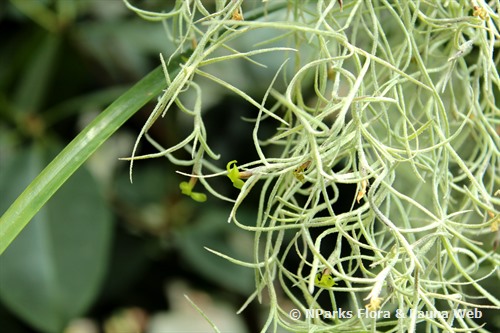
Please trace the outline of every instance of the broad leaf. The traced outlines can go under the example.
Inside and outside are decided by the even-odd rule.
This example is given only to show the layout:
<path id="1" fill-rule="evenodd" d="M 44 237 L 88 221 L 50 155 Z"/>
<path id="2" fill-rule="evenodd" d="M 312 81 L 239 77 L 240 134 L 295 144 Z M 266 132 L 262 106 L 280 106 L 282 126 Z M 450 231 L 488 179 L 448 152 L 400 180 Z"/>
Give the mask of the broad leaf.
<path id="1" fill-rule="evenodd" d="M 95 180 L 85 168 L 80 168 L 60 189 L 35 216 L 32 221 L 4 253 L 0 258 L 0 298 L 6 306 L 33 326 L 44 332 L 60 332 L 69 320 L 84 313 L 98 293 L 107 266 L 111 235 L 111 217 Z M 0 199 L 0 209 L 4 210 L 15 197 L 41 170 L 48 160 L 47 154 L 36 147 L 32 147 L 9 160 L 0 176 L 0 186 L 3 195 Z"/>

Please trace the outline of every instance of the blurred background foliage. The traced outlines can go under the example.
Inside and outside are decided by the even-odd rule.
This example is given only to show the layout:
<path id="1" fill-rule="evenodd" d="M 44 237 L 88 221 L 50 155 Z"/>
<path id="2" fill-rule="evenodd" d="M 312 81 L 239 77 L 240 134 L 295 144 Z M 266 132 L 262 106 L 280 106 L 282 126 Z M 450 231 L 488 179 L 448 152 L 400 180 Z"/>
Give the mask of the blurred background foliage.
<path id="1" fill-rule="evenodd" d="M 62 187 L 0 258 L 0 324 L 2 332 L 113 333 L 211 331 L 211 327 L 183 296 L 188 295 L 222 331 L 251 332 L 260 330 L 266 310 L 252 303 L 240 316 L 235 313 L 255 289 L 254 270 L 232 264 L 207 251 L 206 247 L 244 261 L 250 261 L 254 236 L 226 222 L 232 205 L 209 196 L 207 202 L 200 204 L 181 194 L 178 183 L 186 180 L 166 158 L 135 161 L 133 185 L 129 182 L 128 163 L 117 158 L 129 156 L 135 139 L 155 105 L 153 101 L 129 121 Z M 167 58 L 175 51 L 161 24 L 145 21 L 128 10 L 121 0 L 11 0 L 0 2 L 0 175 L 0 215 L 59 151 L 66 145 L 99 113 L 135 83 L 160 64 L 159 52 Z M 207 129 L 210 148 L 228 160 L 220 161 L 220 168 L 233 158 L 241 164 L 257 159 L 251 140 L 253 125 L 240 119 L 255 116 L 255 109 L 207 80 L 201 79 L 197 81 L 203 92 L 204 125 Z M 259 82 L 270 82 L 283 59 L 270 52 L 254 58 L 275 68 L 263 69 L 242 61 L 214 65 L 209 68 L 257 100 L 261 100 L 268 86 Z M 157 120 L 149 132 L 164 148 L 176 144 L 191 132 L 191 121 L 173 107 L 167 117 Z M 255 219 L 259 192 L 254 190 L 239 212 L 238 218 L 249 226 Z M 134 5 L 147 10 L 168 11 L 174 0 L 136 0 Z M 357 187 L 340 184 L 338 189 L 346 196 L 334 206 L 336 212 L 349 209 Z M 234 197 L 238 192 L 225 176 L 210 182 L 222 194 Z M 240 42 L 253 45 L 272 36 L 260 36 L 257 30 Z M 137 155 L 157 152 L 155 148 L 143 143 Z M 262 1 L 247 1 L 245 5 L 259 5 Z M 303 93 L 306 99 L 311 88 L 306 86 Z M 260 128 L 261 137 L 266 137 L 266 128 Z M 246 45 L 237 45 L 236 49 L 244 51 Z M 276 124 L 268 124 L 270 134 Z M 205 0 L 207 8 L 215 1 Z M 179 171 L 190 173 L 191 169 L 187 167 Z M 321 234 L 321 227 L 312 232 Z"/>
<path id="2" fill-rule="evenodd" d="M 206 251 L 207 247 L 246 261 L 253 243 L 251 235 L 226 222 L 230 205 L 211 198 L 204 204 L 197 203 L 180 194 L 178 185 L 183 179 L 165 158 L 138 162 L 134 170 L 134 185 L 128 181 L 128 163 L 117 159 L 129 155 L 134 139 L 153 107 L 154 103 L 143 109 L 104 145 L 54 196 L 0 258 L 0 320 L 3 332 L 141 332 L 148 326 L 150 331 L 206 330 L 210 327 L 182 296 L 187 293 L 222 330 L 253 331 L 260 326 L 254 308 L 247 309 L 241 317 L 234 314 L 254 288 L 254 271 L 232 264 Z M 174 51 L 161 25 L 144 21 L 126 9 L 121 0 L 14 0 L 0 2 L 0 187 L 0 215 L 29 183 L 68 142 L 103 109 L 159 64 L 159 52 L 169 56 Z M 240 121 L 249 112 L 248 106 L 212 87 L 207 89 L 210 120 L 206 124 L 208 133 L 218 133 L 210 144 L 218 153 L 244 161 L 254 158 L 253 153 L 236 148 L 248 145 L 252 126 Z M 160 119 L 150 131 L 158 142 L 169 147 L 189 132 L 175 109 L 167 119 Z M 218 68 L 243 82 L 250 71 L 235 61 L 235 67 Z M 156 10 L 174 1 L 143 1 L 137 4 L 142 8 Z M 220 188 L 226 188 L 226 194 L 236 193 L 229 182 L 221 181 Z M 140 153 L 154 152 L 146 143 Z M 253 210 L 248 208 L 247 219 L 255 218 Z M 258 97 L 264 87 L 253 87 Z"/>

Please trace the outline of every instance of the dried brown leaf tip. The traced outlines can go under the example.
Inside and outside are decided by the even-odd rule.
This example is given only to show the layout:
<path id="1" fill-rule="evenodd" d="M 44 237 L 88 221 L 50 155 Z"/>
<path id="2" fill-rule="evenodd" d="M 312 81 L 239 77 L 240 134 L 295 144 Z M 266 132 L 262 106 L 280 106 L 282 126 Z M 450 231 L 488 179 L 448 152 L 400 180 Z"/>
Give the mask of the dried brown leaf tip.
<path id="1" fill-rule="evenodd" d="M 301 165 L 296 169 L 293 172 L 293 174 L 299 181 L 304 182 L 304 177 L 303 172 L 308 168 L 311 163 L 311 161 L 307 161 Z"/>

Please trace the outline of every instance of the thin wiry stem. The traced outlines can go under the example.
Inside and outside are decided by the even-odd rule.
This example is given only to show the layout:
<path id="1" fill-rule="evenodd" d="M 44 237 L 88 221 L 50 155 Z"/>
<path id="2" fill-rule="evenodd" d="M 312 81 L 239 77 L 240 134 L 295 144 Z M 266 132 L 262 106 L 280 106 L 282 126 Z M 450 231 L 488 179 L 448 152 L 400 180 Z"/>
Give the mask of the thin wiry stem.
<path id="1" fill-rule="evenodd" d="M 259 159 L 238 166 L 249 175 L 229 214 L 229 221 L 255 234 L 252 264 L 214 251 L 210 251 L 238 265 L 255 268 L 256 292 L 249 298 L 261 301 L 263 292 L 268 292 L 269 312 L 262 331 L 276 331 L 279 325 L 291 331 L 376 330 L 380 328 L 390 332 L 416 331 L 418 324 L 430 331 L 445 330 L 453 332 L 481 329 L 481 319 L 457 318 L 454 310 L 473 307 L 499 308 L 498 293 L 482 283 L 498 274 L 500 257 L 492 248 L 499 222 L 498 197 L 500 158 L 498 93 L 500 89 L 499 66 L 499 1 L 419 1 L 353 0 L 344 2 L 341 8 L 333 1 L 218 1 L 213 13 L 200 0 L 177 1 L 172 10 L 164 14 L 141 11 L 127 2 L 127 6 L 142 16 L 154 20 L 173 20 L 165 25 L 179 53 L 194 46 L 179 75 L 172 77 L 165 71 L 169 86 L 139 135 L 130 160 L 164 156 L 177 165 L 193 165 L 192 177 L 198 177 L 210 194 L 230 201 L 210 186 L 210 177 L 225 174 L 224 163 L 217 165 L 218 155 L 211 151 L 207 132 L 203 123 L 202 86 L 198 79 L 210 80 L 256 107 L 252 139 Z M 146 134 L 152 123 L 175 104 L 193 119 L 193 132 L 178 144 L 165 149 Z M 259 99 L 232 83 L 224 72 L 209 71 L 213 66 L 237 60 L 244 60 L 251 66 L 266 67 L 270 74 L 263 98 Z M 332 311 L 343 305 L 357 312 L 363 308 L 389 310 L 393 317 L 388 321 L 363 318 L 357 315 L 350 319 L 290 318 L 283 301 L 285 297 L 303 313 L 313 309 Z M 260 191 L 256 222 L 250 226 L 238 220 L 238 208 L 257 187 Z M 337 213 L 336 203 L 347 195 L 340 190 L 340 184 L 356 185 L 357 191 L 347 212 Z M 160 153 L 135 157 L 136 147 L 143 135 L 158 149 Z M 260 132 L 263 120 L 276 120 L 277 126 L 274 136 L 262 138 Z M 316 285 L 316 273 L 330 272 L 335 284 L 328 287 Z M 417 311 L 450 312 L 455 320 L 418 315 Z M 174 153 L 183 147 L 191 153 L 192 162 L 176 159 Z M 332 308 L 322 308 L 317 297 L 326 293 Z M 183 96 L 188 91 L 195 103 L 183 103 Z M 287 258 L 298 260 L 299 266 L 290 268 Z M 240 8 L 250 13 L 246 20 L 240 18 Z M 256 43 L 251 37 L 259 31 L 262 38 Z M 347 296 L 349 303 L 344 303 L 339 295 Z M 323 250 L 333 243 L 329 254 Z M 270 54 L 281 61 L 271 61 Z M 396 318 L 397 310 L 405 315 Z M 311 232 L 322 227 L 320 234 Z"/>

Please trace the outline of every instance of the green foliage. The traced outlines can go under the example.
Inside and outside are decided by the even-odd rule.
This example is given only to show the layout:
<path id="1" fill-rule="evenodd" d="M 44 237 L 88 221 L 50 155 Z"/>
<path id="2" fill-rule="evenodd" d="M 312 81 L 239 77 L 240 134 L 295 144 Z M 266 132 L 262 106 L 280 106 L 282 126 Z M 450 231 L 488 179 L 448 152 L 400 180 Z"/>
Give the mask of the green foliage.
<path id="1" fill-rule="evenodd" d="M 93 153 L 135 112 L 164 87 L 164 83 L 161 79 L 161 70 L 156 70 L 149 75 L 125 94 L 118 99 L 104 111 L 75 138 L 34 180 L 7 210 L 1 218 L 2 228 L 0 232 L 0 237 L 3 241 L 0 247 L 1 254 L 5 249 L 39 210 L 65 181 L 76 171 L 89 156 Z"/>
<path id="2" fill-rule="evenodd" d="M 199 223 L 174 235 L 184 259 L 214 283 L 232 284 L 232 290 L 250 293 L 248 267 L 254 270 L 255 288 L 240 312 L 252 301 L 267 302 L 269 312 L 261 331 L 278 331 L 278 326 L 294 332 L 311 331 L 389 332 L 499 330 L 491 314 L 500 308 L 497 286 L 499 270 L 499 167 L 499 30 L 498 2 L 440 1 L 285 1 L 201 0 L 179 1 L 157 11 L 140 9 L 124 0 L 126 6 L 145 20 L 160 21 L 171 43 L 160 59 L 162 65 L 111 104 L 42 171 L 0 218 L 0 252 L 11 267 L 0 279 L 14 281 L 22 247 L 38 228 L 60 231 L 58 218 L 27 229 L 13 241 L 41 208 L 54 211 L 49 200 L 77 169 L 139 108 L 159 94 L 158 102 L 138 135 L 130 157 L 130 180 L 143 173 L 132 168 L 141 160 L 165 156 L 171 163 L 192 172 L 177 172 L 190 180 L 179 183 L 180 192 L 202 203 L 208 195 L 193 191 L 196 182 L 214 197 L 233 205 L 227 220 L 234 226 L 253 235 L 253 243 L 242 254 L 218 239 L 230 229 L 215 230 Z M 46 311 L 42 305 L 59 306 L 46 294 L 38 293 L 38 303 L 26 306 L 26 296 L 2 289 L 0 298 L 32 324 L 48 332 L 58 330 L 65 320 L 82 312 L 93 296 L 105 258 L 106 232 L 99 242 L 99 262 L 87 287 L 78 294 L 69 282 L 72 272 L 63 272 L 60 286 L 45 278 L 45 284 L 69 296 L 82 297 L 80 303 L 61 311 Z M 254 108 L 254 116 L 242 119 L 253 125 L 252 145 L 219 154 L 211 145 L 221 133 L 207 131 L 207 107 L 222 93 L 232 94 Z M 14 124 L 17 120 L 16 106 L 25 112 L 40 107 L 61 41 L 46 33 L 36 48 L 38 54 L 26 67 L 13 106 L 1 110 Z M 177 143 L 164 148 L 150 130 L 161 117 L 170 117 L 173 109 L 180 110 L 179 121 L 192 123 L 191 131 Z M 51 33 L 72 20 L 67 1 L 61 2 L 61 16 L 51 15 L 45 6 L 26 7 L 22 1 L 12 1 L 17 8 Z M 351 310 L 386 310 L 393 314 L 390 320 L 359 317 L 343 318 L 290 317 L 291 306 L 305 314 L 311 310 L 334 311 L 341 307 Z M 74 36 L 86 36 L 106 67 L 115 64 L 102 49 L 102 30 L 83 29 Z M 71 267 L 65 259 L 40 250 L 41 261 L 54 261 L 48 268 L 55 274 Z M 136 45 L 142 44 L 131 26 L 110 24 L 109 31 L 123 32 L 122 47 L 131 35 Z M 453 315 L 456 309 L 481 309 L 483 318 L 463 318 Z M 231 198 L 217 180 L 228 176 L 238 190 L 236 198 Z M 416 310 L 452 313 L 452 318 L 419 317 Z M 242 152 L 249 153 L 244 164 L 218 162 Z M 203 238 L 208 235 L 213 262 L 200 254 Z M 140 155 L 139 145 L 144 138 L 159 152 Z M 186 220 L 190 206 L 171 209 Z M 49 111 L 46 119 L 56 118 L 67 104 Z M 44 136 L 35 125 L 28 132 L 35 137 Z M 53 244 L 71 249 L 65 238 Z M 222 216 L 207 209 L 212 222 Z M 125 62 L 138 65 L 140 57 L 131 57 Z M 8 176 L 3 178 L 2 189 L 11 186 Z M 89 253 L 78 257 L 84 268 Z M 348 208 L 340 210 L 339 201 L 348 201 Z M 213 321 L 194 305 L 217 331 Z M 259 197 L 257 206 L 252 206 L 251 197 Z M 74 231 L 79 230 L 81 221 L 75 220 Z M 96 235 L 86 230 L 82 239 Z M 342 190 L 354 186 L 354 194 Z M 248 211 L 256 213 L 253 219 L 248 218 Z M 409 316 L 394 317 L 398 311 Z"/>
<path id="3" fill-rule="evenodd" d="M 111 215 L 105 204 L 96 181 L 85 168 L 80 168 L 62 187 L 38 213 L 0 258 L 0 299 L 26 321 L 44 332 L 61 332 L 70 320 L 84 312 L 95 298 L 98 292 L 106 270 L 111 238 Z M 17 154 L 4 168 L 0 176 L 0 187 L 4 193 L 15 194 L 20 192 L 26 184 L 38 174 L 47 160 L 47 153 L 40 147 L 33 147 Z M 0 209 L 4 210 L 10 201 L 10 196 L 3 196 L 0 201 Z"/>
<path id="4" fill-rule="evenodd" d="M 111 243 L 113 239 L 111 221 L 117 217 L 112 215 L 102 180 L 82 166 L 85 161 L 107 142 L 110 136 L 128 119 L 166 86 L 160 67 L 142 81 L 125 93 L 129 87 L 115 85 L 95 92 L 89 92 L 89 75 L 84 69 L 82 52 L 89 59 L 106 59 L 108 63 L 102 66 L 119 77 L 123 72 L 111 58 L 105 47 L 91 35 L 103 35 L 104 26 L 84 21 L 74 24 L 72 14 L 87 14 L 102 4 L 108 11 L 114 5 L 87 2 L 75 8 L 76 2 L 63 1 L 53 8 L 48 2 L 13 1 L 1 5 L 3 19 L 2 28 L 11 32 L 2 36 L 1 63 L 9 63 L 0 72 L 0 210 L 0 286 L 1 313 L 7 308 L 27 324 L 42 332 L 62 332 L 70 321 L 86 313 L 98 297 L 105 275 L 109 273 Z M 114 101 L 112 105 L 102 113 L 44 169 L 56 151 L 60 151 L 62 137 L 75 135 L 70 130 L 79 126 L 74 119 L 87 124 L 85 111 L 99 111 Z M 141 73 L 145 66 L 143 53 L 145 48 L 136 47 L 120 54 L 124 57 L 133 57 L 138 61 L 128 63 L 127 71 Z M 116 41 L 123 31 L 123 41 L 144 39 L 118 29 L 105 42 Z M 2 329 L 11 332 L 18 332 L 9 319 L 2 316 Z M 179 61 L 175 58 L 169 68 L 174 72 L 179 69 Z M 19 25 L 19 29 L 3 28 L 9 24 Z M 135 27 L 146 25 L 137 19 Z M 100 74 L 96 81 L 105 77 L 104 72 Z M 99 83 L 92 82 L 92 87 L 100 87 Z M 117 3 L 125 14 L 123 3 Z M 127 23 L 114 21 L 116 26 Z M 124 45 L 117 41 L 115 48 Z"/>
<path id="5" fill-rule="evenodd" d="M 494 248 L 499 200 L 494 194 L 499 186 L 498 94 L 500 85 L 498 70 L 498 3 L 472 7 L 469 2 L 361 1 L 333 1 L 216 1 L 215 12 L 209 12 L 201 0 L 178 2 L 168 14 L 143 11 L 126 1 L 127 6 L 145 19 L 164 21 L 179 52 L 196 45 L 177 76 L 164 71 L 169 85 L 138 136 L 131 161 L 164 156 L 179 166 L 192 165 L 192 173 L 183 175 L 197 178 L 211 195 L 234 204 L 227 220 L 244 230 L 254 232 L 253 262 L 245 262 L 212 250 L 233 263 L 255 269 L 256 289 L 248 301 L 268 293 L 270 312 L 262 331 L 276 331 L 279 325 L 292 331 L 331 331 L 337 329 L 353 331 L 395 331 L 423 329 L 453 331 L 478 329 L 482 319 L 418 317 L 416 309 L 433 313 L 464 308 L 499 309 L 499 294 L 487 284 L 498 275 L 499 257 Z M 244 178 L 233 160 L 224 167 L 216 164 L 220 157 L 209 145 L 211 134 L 204 128 L 203 93 L 211 88 L 211 81 L 255 107 L 255 117 L 244 119 L 254 124 L 252 139 L 258 158 L 242 165 Z M 185 139 L 169 148 L 163 148 L 146 132 L 159 117 L 166 115 L 175 103 L 186 116 L 192 118 L 193 130 Z M 339 304 L 356 311 L 360 309 L 396 311 L 410 315 L 385 321 L 356 316 L 347 320 L 314 318 L 290 319 L 280 293 L 299 310 L 314 309 L 334 311 Z M 265 87 L 261 97 L 221 68 L 246 61 L 250 71 L 264 68 L 258 84 Z M 240 221 L 239 210 L 255 190 L 260 197 L 255 221 L 249 225 Z M 240 191 L 235 200 L 215 188 L 209 178 L 226 175 Z M 336 204 L 346 196 L 340 190 L 340 184 L 357 186 L 357 194 L 347 199 L 351 207 L 339 214 Z M 136 148 L 144 136 L 159 152 L 136 157 Z M 263 138 L 262 132 L 265 122 L 274 124 L 274 134 Z M 192 158 L 179 160 L 178 151 L 184 149 Z M 287 265 L 288 257 L 300 261 L 298 268 Z M 329 298 L 328 307 L 319 301 L 320 296 Z"/>
<path id="6" fill-rule="evenodd" d="M 225 219 L 224 211 L 220 210 L 211 209 L 207 207 L 193 225 L 182 229 L 177 234 L 176 241 L 181 251 L 181 256 L 186 263 L 191 265 L 197 274 L 201 274 L 213 283 L 226 286 L 228 290 L 237 293 L 246 294 L 250 294 L 254 288 L 253 273 L 251 269 L 243 266 L 235 266 L 234 264 L 207 251 L 206 248 L 215 249 L 229 256 L 236 256 L 243 257 L 247 260 L 251 260 L 251 255 L 248 251 L 252 244 L 252 240 L 250 235 L 242 235 L 236 232 L 226 223 L 216 223 Z"/>

